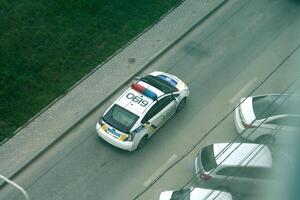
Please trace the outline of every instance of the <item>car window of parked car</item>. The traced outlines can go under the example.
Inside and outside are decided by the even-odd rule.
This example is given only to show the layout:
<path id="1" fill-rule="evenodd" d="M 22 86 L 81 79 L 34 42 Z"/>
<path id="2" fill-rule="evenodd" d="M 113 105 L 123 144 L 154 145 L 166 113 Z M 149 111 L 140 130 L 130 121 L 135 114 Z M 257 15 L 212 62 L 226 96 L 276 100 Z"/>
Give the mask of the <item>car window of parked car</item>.
<path id="1" fill-rule="evenodd" d="M 299 104 L 300 102 L 300 98 L 292 95 L 267 95 L 265 96 L 261 96 L 253 97 L 253 103 L 252 101 L 253 106 L 253 110 L 257 119 L 263 119 L 268 117 L 273 116 L 284 114 L 300 114 Z"/>
<path id="2" fill-rule="evenodd" d="M 269 168 L 253 167 L 246 167 L 240 166 L 242 167 L 228 167 L 224 168 L 217 172 L 218 175 L 230 176 L 248 178 L 271 178 L 271 171 Z"/>
<path id="3" fill-rule="evenodd" d="M 216 162 L 216 160 L 213 149 L 213 145 L 209 145 L 207 146 L 202 150 L 201 155 L 201 162 L 205 171 L 209 171 L 217 167 L 218 166 Z"/>
<path id="4" fill-rule="evenodd" d="M 174 191 L 172 195 L 170 200 L 190 200 L 190 189 L 183 189 L 175 191 Z"/>
<path id="5" fill-rule="evenodd" d="M 268 123 L 276 125 L 289 126 L 300 127 L 300 117 L 286 116 L 288 117 L 285 117 L 273 120 L 269 122 Z"/>
<path id="6" fill-rule="evenodd" d="M 238 174 L 240 177 L 251 178 L 271 178 L 271 170 L 270 168 L 254 167 L 242 167 Z"/>
<path id="7" fill-rule="evenodd" d="M 228 176 L 234 176 L 236 174 L 236 170 L 239 170 L 239 168 L 233 167 L 226 167 L 224 168 L 223 168 L 216 172 L 218 173 L 215 174 L 219 175 Z"/>

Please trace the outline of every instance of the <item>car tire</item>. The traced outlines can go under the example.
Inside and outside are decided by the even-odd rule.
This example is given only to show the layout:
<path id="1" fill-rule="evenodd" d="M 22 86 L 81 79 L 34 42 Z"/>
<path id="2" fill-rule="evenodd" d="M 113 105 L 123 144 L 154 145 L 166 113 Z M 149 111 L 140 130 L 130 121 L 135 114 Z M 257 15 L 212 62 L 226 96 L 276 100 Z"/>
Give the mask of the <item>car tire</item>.
<path id="1" fill-rule="evenodd" d="M 148 139 L 147 135 L 145 135 L 140 141 L 138 145 L 138 149 L 140 149 L 147 143 Z"/>
<path id="2" fill-rule="evenodd" d="M 255 140 L 256 143 L 263 144 L 271 145 L 274 144 L 275 140 L 275 138 L 273 136 L 269 135 L 264 135 L 262 136 L 261 136 Z"/>
<path id="3" fill-rule="evenodd" d="M 179 103 L 177 107 L 176 112 L 178 112 L 182 110 L 185 105 L 187 101 L 187 99 L 185 96 Z"/>

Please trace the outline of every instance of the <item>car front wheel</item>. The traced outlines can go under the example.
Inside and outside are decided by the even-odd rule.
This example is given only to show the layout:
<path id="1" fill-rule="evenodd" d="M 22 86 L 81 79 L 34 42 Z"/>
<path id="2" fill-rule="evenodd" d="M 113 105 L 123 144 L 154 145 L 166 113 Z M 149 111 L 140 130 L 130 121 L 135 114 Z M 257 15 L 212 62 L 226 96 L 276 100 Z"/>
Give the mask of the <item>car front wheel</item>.
<path id="1" fill-rule="evenodd" d="M 148 140 L 147 136 L 144 136 L 141 140 L 138 145 L 138 149 L 140 149 L 146 144 Z"/>

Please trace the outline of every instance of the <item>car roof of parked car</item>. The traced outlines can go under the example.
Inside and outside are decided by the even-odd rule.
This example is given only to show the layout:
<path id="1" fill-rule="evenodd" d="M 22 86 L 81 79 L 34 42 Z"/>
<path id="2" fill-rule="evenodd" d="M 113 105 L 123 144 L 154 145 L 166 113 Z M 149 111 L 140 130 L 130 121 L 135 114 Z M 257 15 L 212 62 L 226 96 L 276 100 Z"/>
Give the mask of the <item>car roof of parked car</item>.
<path id="1" fill-rule="evenodd" d="M 218 143 L 213 145 L 214 147 L 214 154 L 216 158 L 216 162 L 218 165 L 237 166 L 263 167 L 272 167 L 272 156 L 271 152 L 267 146 L 266 145 L 250 143 Z"/>

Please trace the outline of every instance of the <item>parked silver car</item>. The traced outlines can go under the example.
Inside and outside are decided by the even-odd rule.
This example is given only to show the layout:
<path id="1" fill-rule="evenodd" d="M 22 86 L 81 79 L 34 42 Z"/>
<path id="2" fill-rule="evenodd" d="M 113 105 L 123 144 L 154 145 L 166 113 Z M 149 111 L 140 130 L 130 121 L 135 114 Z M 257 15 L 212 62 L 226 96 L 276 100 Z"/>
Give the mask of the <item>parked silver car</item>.
<path id="1" fill-rule="evenodd" d="M 220 189 L 232 192 L 243 193 L 258 193 L 262 192 L 258 188 L 268 185 L 273 185 L 275 181 L 272 175 L 273 162 L 272 158 L 272 154 L 270 150 L 267 146 L 262 144 L 246 143 L 215 143 L 207 146 L 200 150 L 195 160 L 195 169 L 196 173 L 201 179 L 201 187 L 216 189 Z"/>
<path id="2" fill-rule="evenodd" d="M 232 200 L 232 196 L 230 193 L 222 191 L 208 189 L 200 188 L 188 188 L 186 189 L 182 189 L 174 191 L 165 191 L 161 192 L 159 199 L 160 200 Z"/>
<path id="3" fill-rule="evenodd" d="M 300 124 L 300 96 L 284 94 L 284 95 L 275 94 L 271 95 L 267 95 L 253 96 L 246 98 L 242 98 L 240 101 L 240 105 L 235 109 L 234 120 L 236 128 L 238 132 L 243 138 L 260 143 L 274 143 L 274 142 L 283 144 L 290 143 L 294 140 L 295 136 L 299 134 Z"/>

